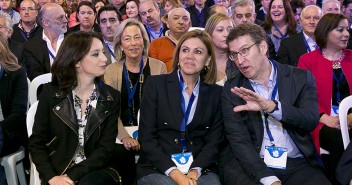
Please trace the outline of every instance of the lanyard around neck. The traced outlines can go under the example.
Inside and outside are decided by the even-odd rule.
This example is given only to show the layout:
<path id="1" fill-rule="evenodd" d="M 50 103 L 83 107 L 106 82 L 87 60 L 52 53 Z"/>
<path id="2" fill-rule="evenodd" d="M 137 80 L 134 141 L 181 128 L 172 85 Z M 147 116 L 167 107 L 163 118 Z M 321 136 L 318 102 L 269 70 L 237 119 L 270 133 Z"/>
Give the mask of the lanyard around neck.
<path id="1" fill-rule="evenodd" d="M 124 62 L 123 67 L 123 72 L 125 79 L 126 86 L 127 90 L 128 98 L 128 108 L 131 109 L 132 107 L 132 103 L 134 96 L 135 93 L 137 88 L 138 81 L 132 86 L 132 80 L 131 82 L 129 76 L 126 65 Z M 140 71 L 139 69 L 138 79 L 140 79 L 143 69 L 144 63 L 143 56 L 140 63 Z M 133 122 L 133 117 L 131 112 L 129 110 L 129 123 Z"/>
<path id="2" fill-rule="evenodd" d="M 185 152 L 187 149 L 187 143 L 185 138 L 186 126 L 186 125 L 188 121 L 192 105 L 193 105 L 195 98 L 195 97 L 194 93 L 192 93 L 188 104 L 186 109 L 185 104 L 185 100 L 182 91 L 183 91 L 184 83 L 184 81 L 181 73 L 179 70 L 179 76 L 180 80 L 179 84 L 181 93 L 181 108 L 184 115 L 183 119 L 182 120 L 180 131 L 181 131 L 181 143 L 183 152 Z M 195 87 L 197 86 L 198 82 L 197 80 L 197 84 L 196 82 Z"/>
<path id="3" fill-rule="evenodd" d="M 267 134 L 272 145 L 274 145 L 274 139 L 271 132 L 269 128 L 268 118 L 269 114 L 268 113 L 264 113 L 264 117 L 265 127 Z M 275 86 L 274 86 L 271 96 L 271 100 L 275 100 L 275 98 L 277 94 L 278 90 L 277 73 L 277 67 L 275 62 L 272 62 L 274 69 L 274 71 L 276 78 Z"/>
<path id="4" fill-rule="evenodd" d="M 276 24 L 273 24 L 274 29 L 279 33 L 282 39 L 286 38 L 288 34 L 288 32 L 285 33 L 287 34 L 283 34 L 277 26 Z"/>

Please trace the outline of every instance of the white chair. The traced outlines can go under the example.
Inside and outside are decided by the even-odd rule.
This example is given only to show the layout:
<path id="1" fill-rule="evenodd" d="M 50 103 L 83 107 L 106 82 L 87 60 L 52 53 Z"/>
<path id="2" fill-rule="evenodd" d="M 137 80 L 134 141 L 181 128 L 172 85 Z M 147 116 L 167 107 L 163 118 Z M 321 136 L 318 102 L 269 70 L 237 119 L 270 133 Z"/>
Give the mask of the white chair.
<path id="1" fill-rule="evenodd" d="M 190 27 L 188 31 L 189 32 L 197 29 L 198 30 L 204 31 L 204 28 L 200 27 Z"/>
<path id="2" fill-rule="evenodd" d="M 30 104 L 32 104 L 37 101 L 37 90 L 39 86 L 46 83 L 51 82 L 52 78 L 52 74 L 51 73 L 47 73 L 36 77 L 37 78 L 34 78 L 30 84 L 29 89 L 29 94 Z"/>
<path id="3" fill-rule="evenodd" d="M 339 116 L 340 128 L 341 130 L 344 147 L 345 150 L 350 142 L 348 127 L 347 123 L 347 119 L 348 111 L 352 106 L 352 96 L 347 96 L 349 97 L 344 98 L 341 102 L 339 106 Z"/>
<path id="4" fill-rule="evenodd" d="M 38 101 L 37 101 L 32 104 L 27 113 L 26 121 L 27 123 L 27 128 L 28 136 L 30 137 L 32 133 L 32 128 L 34 123 L 34 119 L 36 112 L 38 104 Z M 39 173 L 37 172 L 35 164 L 32 161 L 30 156 L 31 165 L 30 163 L 30 181 L 29 185 L 40 185 L 41 183 L 39 176 Z"/>
<path id="5" fill-rule="evenodd" d="M 1 166 L 3 166 L 5 170 L 5 173 L 8 185 L 18 185 L 18 179 L 20 183 L 20 185 L 27 185 L 24 168 L 23 165 L 22 160 L 24 159 L 25 155 L 25 149 L 21 146 L 18 151 L 3 157 L 1 160 Z"/>

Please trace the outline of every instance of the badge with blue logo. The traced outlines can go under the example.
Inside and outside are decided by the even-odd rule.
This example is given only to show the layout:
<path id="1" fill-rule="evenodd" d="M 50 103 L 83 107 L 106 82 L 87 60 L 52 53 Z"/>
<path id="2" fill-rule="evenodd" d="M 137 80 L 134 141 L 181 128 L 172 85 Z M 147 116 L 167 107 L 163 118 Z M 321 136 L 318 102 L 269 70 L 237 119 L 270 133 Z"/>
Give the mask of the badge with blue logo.
<path id="1" fill-rule="evenodd" d="M 332 105 L 331 110 L 330 116 L 338 116 L 339 114 L 339 106 L 335 105 Z"/>
<path id="2" fill-rule="evenodd" d="M 184 153 L 172 154 L 171 157 L 172 161 L 176 164 L 178 170 L 179 169 L 182 173 L 187 174 L 191 165 L 193 162 L 193 157 L 192 152 L 188 152 Z"/>
<path id="3" fill-rule="evenodd" d="M 286 169 L 287 157 L 287 148 L 272 146 L 265 146 L 264 161 L 268 167 L 272 168 L 281 169 Z"/>

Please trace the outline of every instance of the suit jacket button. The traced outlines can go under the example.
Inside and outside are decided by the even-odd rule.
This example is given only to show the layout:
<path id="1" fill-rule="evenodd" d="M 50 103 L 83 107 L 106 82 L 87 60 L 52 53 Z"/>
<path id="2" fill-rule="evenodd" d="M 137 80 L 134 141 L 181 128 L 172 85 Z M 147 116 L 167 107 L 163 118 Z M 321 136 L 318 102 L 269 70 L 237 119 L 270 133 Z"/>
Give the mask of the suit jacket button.
<path id="1" fill-rule="evenodd" d="M 177 145 L 179 143 L 178 140 L 179 139 L 175 139 L 174 141 Z"/>
<path id="2" fill-rule="evenodd" d="M 191 144 L 189 145 L 193 145 L 193 142 L 192 141 L 188 142 Z"/>

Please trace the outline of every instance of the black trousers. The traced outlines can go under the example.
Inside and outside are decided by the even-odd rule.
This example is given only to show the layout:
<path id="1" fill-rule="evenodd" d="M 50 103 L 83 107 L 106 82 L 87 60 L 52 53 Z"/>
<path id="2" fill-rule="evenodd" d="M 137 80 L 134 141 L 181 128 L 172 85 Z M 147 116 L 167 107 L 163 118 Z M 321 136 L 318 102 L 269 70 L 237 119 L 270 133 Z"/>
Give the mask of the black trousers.
<path id="1" fill-rule="evenodd" d="M 115 147 L 115 151 L 110 165 L 115 169 L 117 170 L 120 175 L 122 179 L 122 185 L 131 185 L 136 184 L 136 171 L 135 156 L 135 152 L 133 151 L 129 151 L 121 144 L 116 144 Z"/>

